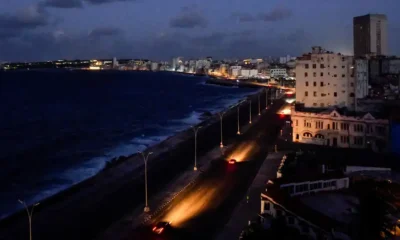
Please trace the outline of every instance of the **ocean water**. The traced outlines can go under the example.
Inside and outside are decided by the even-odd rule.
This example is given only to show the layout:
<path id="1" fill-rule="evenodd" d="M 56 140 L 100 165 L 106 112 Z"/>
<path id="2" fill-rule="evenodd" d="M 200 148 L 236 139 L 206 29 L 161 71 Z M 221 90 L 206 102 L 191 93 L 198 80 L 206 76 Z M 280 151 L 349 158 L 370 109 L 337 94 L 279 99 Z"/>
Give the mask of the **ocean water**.
<path id="1" fill-rule="evenodd" d="M 23 207 L 16 200 L 21 199 L 31 204 L 52 195 L 99 172 L 108 160 L 122 155 L 126 156 L 153 145 L 180 131 L 200 122 L 199 116 L 205 111 L 216 112 L 236 103 L 247 95 L 255 93 L 255 89 L 249 89 L 217 86 L 205 84 L 205 78 L 162 72 L 157 73 L 147 72 L 119 72 L 115 71 L 93 72 L 58 70 L 37 70 L 39 71 L 0 72 L 0 219 Z"/>

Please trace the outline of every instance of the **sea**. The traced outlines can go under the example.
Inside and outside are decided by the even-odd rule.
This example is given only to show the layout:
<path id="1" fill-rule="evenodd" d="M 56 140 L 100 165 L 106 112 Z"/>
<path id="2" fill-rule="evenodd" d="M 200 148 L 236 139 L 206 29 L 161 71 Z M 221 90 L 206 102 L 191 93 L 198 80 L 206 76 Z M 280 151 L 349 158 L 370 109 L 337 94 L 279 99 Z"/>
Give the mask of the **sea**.
<path id="1" fill-rule="evenodd" d="M 167 72 L 96 71 L 42 70 L 0 72 L 0 220 L 22 208 L 18 198 L 30 204 L 38 202 L 94 175 L 103 169 L 107 161 L 115 157 L 129 155 L 153 145 L 201 121 L 201 115 L 206 111 L 215 113 L 235 104 L 241 99 L 258 91 L 254 89 L 227 87 L 206 84 L 206 77 L 193 76 Z"/>

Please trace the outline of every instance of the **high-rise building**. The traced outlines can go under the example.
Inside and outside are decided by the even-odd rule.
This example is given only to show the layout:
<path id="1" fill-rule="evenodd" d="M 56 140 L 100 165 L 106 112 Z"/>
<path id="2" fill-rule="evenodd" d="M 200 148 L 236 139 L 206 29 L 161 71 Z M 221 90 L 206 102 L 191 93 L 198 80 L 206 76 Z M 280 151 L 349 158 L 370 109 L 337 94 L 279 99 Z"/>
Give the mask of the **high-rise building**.
<path id="1" fill-rule="evenodd" d="M 295 71 L 296 75 L 296 103 L 303 103 L 305 107 L 323 107 L 336 106 L 347 107 L 353 110 L 354 106 L 355 90 L 353 59 L 353 56 L 344 56 L 344 55 L 324 50 L 320 47 L 312 47 L 312 53 L 305 54 L 301 57 L 297 58 Z"/>
<path id="2" fill-rule="evenodd" d="M 384 55 L 388 55 L 387 25 L 387 19 L 386 15 L 380 14 L 367 14 L 367 15 L 355 17 L 353 19 L 353 30 L 354 52 L 354 56 L 357 57 L 364 56 L 368 54 Z"/>

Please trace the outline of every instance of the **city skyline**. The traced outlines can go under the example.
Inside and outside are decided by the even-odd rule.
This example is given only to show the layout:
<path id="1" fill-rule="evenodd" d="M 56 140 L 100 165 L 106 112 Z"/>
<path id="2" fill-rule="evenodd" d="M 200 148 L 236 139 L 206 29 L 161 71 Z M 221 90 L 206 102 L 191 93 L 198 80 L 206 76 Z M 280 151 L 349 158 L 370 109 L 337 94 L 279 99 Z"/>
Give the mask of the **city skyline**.
<path id="1" fill-rule="evenodd" d="M 379 5 L 377 0 L 353 1 L 349 3 L 341 0 L 334 3 L 324 3 L 314 0 L 305 2 L 295 1 L 275 1 L 267 2 L 252 0 L 255 4 L 244 4 L 238 1 L 221 0 L 216 3 L 205 1 L 181 1 L 167 2 L 155 0 L 146 1 L 114 0 L 44 0 L 40 1 L 28 0 L 15 1 L 7 0 L 0 14 L 0 61 L 40 61 L 60 59 L 119 58 L 142 58 L 158 60 L 170 60 L 173 56 L 196 57 L 212 56 L 216 58 L 282 56 L 289 54 L 295 56 L 307 52 L 312 45 L 317 45 L 336 52 L 352 55 L 353 49 L 352 39 L 353 31 L 352 25 L 353 17 L 370 13 L 387 14 L 388 21 L 389 55 L 396 55 L 400 54 L 400 46 L 395 46 L 395 40 L 399 38 L 399 27 L 400 17 L 396 15 L 395 9 L 399 4 L 392 0 Z"/>

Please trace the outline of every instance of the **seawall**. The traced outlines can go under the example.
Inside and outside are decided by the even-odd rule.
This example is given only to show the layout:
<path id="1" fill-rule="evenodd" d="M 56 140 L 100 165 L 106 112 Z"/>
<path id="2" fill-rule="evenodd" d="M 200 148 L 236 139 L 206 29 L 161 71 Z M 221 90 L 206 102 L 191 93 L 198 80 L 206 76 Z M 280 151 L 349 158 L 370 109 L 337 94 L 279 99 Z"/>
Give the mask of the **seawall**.
<path id="1" fill-rule="evenodd" d="M 261 83 L 251 82 L 249 81 L 239 80 L 239 82 L 235 80 L 219 78 L 209 77 L 208 79 L 207 77 L 206 83 L 211 84 L 226 86 L 233 86 L 250 88 L 254 88 L 267 87 L 267 86 Z"/>
<path id="2" fill-rule="evenodd" d="M 134 154 L 125 161 L 118 165 L 108 169 L 47 199 L 43 200 L 39 206 L 35 208 L 33 233 L 35 238 L 43 240 L 48 239 L 71 239 L 77 236 L 81 239 L 92 238 L 98 233 L 99 229 L 104 229 L 123 216 L 129 210 L 144 204 L 143 166 L 132 168 L 140 162 L 144 162 L 140 156 Z M 146 150 L 155 152 L 150 158 L 148 166 L 149 186 L 149 195 L 161 189 L 176 176 L 189 167 L 193 167 L 194 143 L 194 135 L 192 129 L 187 129 Z M 21 211 L 0 222 L 0 239 L 25 239 L 28 234 L 26 211 Z M 203 127 L 198 134 L 198 152 L 199 156 L 218 145 L 220 141 L 220 126 L 218 114 L 202 123 Z M 237 125 L 237 111 L 235 107 L 230 107 L 224 116 L 224 140 L 228 142 L 236 137 Z M 244 103 L 241 108 L 240 122 L 242 126 L 249 122 L 249 103 Z M 258 112 L 258 94 L 249 96 L 252 101 L 252 115 L 256 116 Z M 260 107 L 265 109 L 265 91 L 260 96 Z"/>

